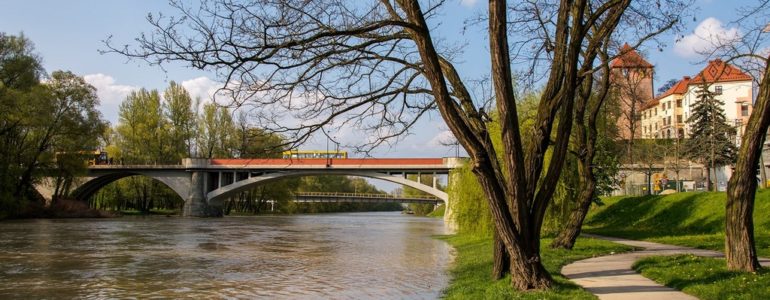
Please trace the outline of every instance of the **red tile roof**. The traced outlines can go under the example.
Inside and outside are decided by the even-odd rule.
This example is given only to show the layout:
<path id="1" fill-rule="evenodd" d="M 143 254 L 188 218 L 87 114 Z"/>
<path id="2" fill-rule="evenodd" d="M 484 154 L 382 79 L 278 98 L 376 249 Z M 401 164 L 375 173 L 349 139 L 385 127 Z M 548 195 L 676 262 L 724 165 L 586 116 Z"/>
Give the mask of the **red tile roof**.
<path id="1" fill-rule="evenodd" d="M 659 103 L 659 99 L 661 98 L 657 98 L 647 102 L 641 107 L 641 111 L 657 106 Z"/>
<path id="2" fill-rule="evenodd" d="M 721 82 L 738 81 L 751 81 L 752 77 L 733 66 L 718 59 L 714 60 L 708 62 L 710 63 L 691 80 L 690 84 L 697 84 L 706 82 L 707 83 Z"/>
<path id="3" fill-rule="evenodd" d="M 626 42 L 621 49 L 618 57 L 614 59 L 611 63 L 611 68 L 653 68 L 653 65 L 648 62 L 636 51 Z"/>
<path id="4" fill-rule="evenodd" d="M 655 98 L 657 99 L 661 99 L 668 96 L 673 94 L 682 95 L 686 93 L 689 85 L 692 79 L 688 76 L 684 76 L 683 78 L 662 94 Z"/>

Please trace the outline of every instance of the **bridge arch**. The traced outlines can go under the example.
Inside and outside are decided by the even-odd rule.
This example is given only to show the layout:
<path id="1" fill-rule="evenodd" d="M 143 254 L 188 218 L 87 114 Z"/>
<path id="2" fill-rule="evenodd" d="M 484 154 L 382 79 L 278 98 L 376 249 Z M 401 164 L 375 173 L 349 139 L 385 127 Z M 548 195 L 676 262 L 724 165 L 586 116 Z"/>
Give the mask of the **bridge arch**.
<path id="1" fill-rule="evenodd" d="M 436 197 L 448 205 L 448 194 L 445 192 L 424 184 L 409 180 L 401 176 L 391 175 L 385 173 L 361 171 L 333 170 L 322 170 L 275 172 L 253 177 L 220 187 L 207 193 L 207 197 L 208 201 L 224 200 L 224 198 L 229 197 L 258 185 L 286 178 L 293 177 L 315 176 L 328 175 L 356 176 L 383 180 L 398 184 L 405 185 L 427 193 Z"/>
<path id="2" fill-rule="evenodd" d="M 184 172 L 142 171 L 117 171 L 102 175 L 90 177 L 80 184 L 70 193 L 75 199 L 86 200 L 102 188 L 107 185 L 120 179 L 132 176 L 144 176 L 159 181 L 167 186 L 175 192 L 184 201 L 190 192 L 190 175 Z"/>

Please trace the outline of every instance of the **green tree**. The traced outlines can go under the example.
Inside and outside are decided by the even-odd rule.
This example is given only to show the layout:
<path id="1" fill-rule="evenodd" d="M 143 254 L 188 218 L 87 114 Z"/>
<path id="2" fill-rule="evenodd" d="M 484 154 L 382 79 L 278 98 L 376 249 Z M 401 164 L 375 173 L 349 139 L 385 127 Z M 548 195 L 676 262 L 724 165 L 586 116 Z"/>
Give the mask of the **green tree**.
<path id="1" fill-rule="evenodd" d="M 70 72 L 60 71 L 53 72 L 45 83 L 40 83 L 40 78 L 43 74 L 39 59 L 33 52 L 32 43 L 23 36 L 16 37 L 0 33 L 0 139 L 3 145 L 0 150 L 0 216 L 12 214 L 23 205 L 24 200 L 32 199 L 34 184 L 45 178 L 55 185 L 54 200 L 66 195 L 74 177 L 85 168 L 83 157 L 74 154 L 86 150 L 91 150 L 97 146 L 99 133 L 103 130 L 104 123 L 96 109 L 98 102 L 94 88 L 86 83 L 83 79 Z"/>
<path id="2" fill-rule="evenodd" d="M 692 106 L 692 113 L 687 120 L 690 130 L 690 139 L 686 141 L 685 146 L 688 157 L 693 160 L 701 162 L 709 168 L 707 175 L 707 186 L 709 191 L 714 189 L 711 177 L 711 171 L 716 172 L 717 167 L 723 166 L 731 164 L 735 161 L 737 149 L 732 139 L 735 135 L 735 129 L 727 123 L 723 108 L 724 104 L 721 100 L 715 98 L 712 92 L 708 90 L 708 85 L 704 82 L 698 91 L 697 99 Z"/>
<path id="3" fill-rule="evenodd" d="M 170 152 L 179 163 L 182 158 L 188 158 L 193 156 L 194 137 L 196 133 L 196 116 L 193 110 L 193 102 L 188 92 L 181 86 L 171 81 L 169 87 L 165 90 L 163 95 L 164 101 L 163 105 L 165 116 L 170 124 L 169 135 L 171 146 Z"/>
<path id="4" fill-rule="evenodd" d="M 201 114 L 198 118 L 198 125 L 197 136 L 198 156 L 205 158 L 216 158 L 233 157 L 234 146 L 237 141 L 236 136 L 237 129 L 232 119 L 229 109 L 218 105 L 214 103 L 208 103 L 203 105 L 203 110 Z"/>
<path id="5" fill-rule="evenodd" d="M 176 154 L 170 136 L 172 124 L 165 116 L 163 106 L 159 92 L 155 90 L 140 89 L 131 93 L 121 104 L 119 108 L 119 123 L 116 128 L 118 136 L 117 145 L 121 152 L 121 162 L 127 164 L 173 164 L 178 162 Z M 126 196 L 125 200 L 132 199 L 122 206 L 126 209 L 135 209 L 146 213 L 156 206 L 155 204 L 167 195 L 174 195 L 168 187 L 152 179 L 139 176 L 134 176 L 121 180 L 117 183 L 120 188 L 126 190 L 121 193 Z"/>
<path id="6" fill-rule="evenodd" d="M 23 200 L 16 197 L 19 193 L 19 179 L 22 173 L 24 160 L 22 156 L 24 143 L 25 131 L 27 127 L 26 117 L 30 116 L 32 111 L 28 108 L 29 100 L 38 96 L 40 78 L 44 74 L 39 57 L 35 54 L 32 42 L 22 35 L 16 36 L 0 33 L 0 144 L 4 145 L 0 149 L 0 218 L 17 211 Z"/>
<path id="7" fill-rule="evenodd" d="M 119 135 L 118 145 L 122 152 L 123 164 L 153 164 L 174 163 L 175 156 L 171 155 L 169 134 L 170 124 L 164 115 L 160 94 L 155 90 L 149 91 L 144 88 L 131 93 L 121 104 L 119 108 L 119 123 L 116 130 Z"/>

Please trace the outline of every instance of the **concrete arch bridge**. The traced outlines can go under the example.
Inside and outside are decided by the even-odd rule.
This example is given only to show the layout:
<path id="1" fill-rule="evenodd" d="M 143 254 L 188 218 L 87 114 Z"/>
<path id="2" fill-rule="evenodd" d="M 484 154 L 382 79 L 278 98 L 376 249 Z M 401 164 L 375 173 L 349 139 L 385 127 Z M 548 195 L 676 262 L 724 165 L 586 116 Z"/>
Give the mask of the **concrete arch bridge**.
<path id="1" fill-rule="evenodd" d="M 460 167 L 465 162 L 463 158 L 451 157 L 447 158 L 382 158 L 348 159 L 204 159 L 189 158 L 183 159 L 182 165 L 100 165 L 90 166 L 87 173 L 69 194 L 76 199 L 86 200 L 104 186 L 121 178 L 137 175 L 147 176 L 163 183 L 173 190 L 185 201 L 182 215 L 194 217 L 214 217 L 223 215 L 223 200 L 259 185 L 289 177 L 332 175 L 357 176 L 383 180 L 414 188 L 427 193 L 449 205 L 449 195 L 437 188 L 437 177 L 433 176 L 433 182 L 427 183 L 420 181 L 420 175 L 416 181 L 408 180 L 406 175 L 413 174 L 418 175 L 429 174 L 433 175 L 448 174 L 453 169 Z M 42 196 L 50 200 L 53 189 L 51 185 L 44 182 L 36 187 Z M 448 208 L 444 219 L 451 217 Z"/>

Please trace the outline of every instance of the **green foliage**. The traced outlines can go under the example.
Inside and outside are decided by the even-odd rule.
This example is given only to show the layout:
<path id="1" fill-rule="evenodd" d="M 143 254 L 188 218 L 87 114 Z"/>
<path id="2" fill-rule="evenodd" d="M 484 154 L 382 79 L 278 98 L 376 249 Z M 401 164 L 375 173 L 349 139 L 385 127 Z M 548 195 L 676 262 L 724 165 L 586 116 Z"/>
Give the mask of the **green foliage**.
<path id="1" fill-rule="evenodd" d="M 157 90 L 149 91 L 145 89 L 133 92 L 122 102 L 119 108 L 119 123 L 116 128 L 118 136 L 117 143 L 122 152 L 121 162 L 125 164 L 176 164 L 175 155 L 171 155 L 171 150 L 169 130 L 170 124 L 164 115 L 160 95 Z"/>
<path id="2" fill-rule="evenodd" d="M 728 124 L 722 108 L 724 104 L 722 101 L 714 97 L 713 93 L 708 90 L 708 86 L 704 84 L 699 90 L 697 97 L 698 100 L 693 103 L 691 116 L 686 120 L 691 129 L 690 139 L 686 141 L 685 146 L 688 157 L 693 160 L 701 162 L 707 165 L 723 166 L 733 163 L 736 158 L 737 149 L 732 139 L 735 135 L 735 129 Z"/>
<path id="3" fill-rule="evenodd" d="M 448 189 L 452 213 L 459 232 L 480 235 L 491 235 L 494 227 L 485 194 L 472 171 L 471 166 L 467 165 L 453 171 L 450 177 L 450 185 Z M 569 154 L 551 203 L 548 208 L 542 229 L 544 235 L 552 235 L 561 230 L 569 215 L 570 210 L 576 205 L 575 200 L 579 191 L 575 188 L 578 186 L 577 163 L 574 157 Z M 539 98 L 536 94 L 528 94 L 518 98 L 522 99 L 517 105 L 522 136 L 522 142 L 526 144 L 533 133 Z M 496 149 L 502 149 L 500 125 L 493 111 L 492 121 L 488 123 L 489 131 Z M 548 150 L 544 163 L 545 169 L 549 166 L 551 154 Z M 497 151 L 498 159 L 503 155 L 503 151 Z"/>
<path id="4" fill-rule="evenodd" d="M 467 164 L 459 168 L 451 171 L 448 192 L 450 200 L 449 204 L 459 234 L 476 235 L 490 237 L 494 228 L 488 204 L 483 190 L 471 170 L 471 166 Z"/>
<path id="5" fill-rule="evenodd" d="M 196 115 L 193 109 L 193 104 L 197 107 L 197 103 L 193 103 L 189 94 L 182 86 L 177 84 L 173 81 L 171 81 L 168 88 L 164 92 L 163 97 L 165 101 L 163 105 L 164 114 L 169 123 L 168 133 L 170 141 L 170 154 L 174 156 L 173 159 L 180 162 L 182 158 L 193 157 L 194 138 L 196 133 Z"/>
<path id="6" fill-rule="evenodd" d="M 443 217 L 445 213 L 446 207 L 444 204 L 440 204 L 430 213 L 427 215 L 428 217 L 441 218 Z"/>
<path id="7" fill-rule="evenodd" d="M 770 270 L 762 269 L 755 273 L 728 271 L 724 259 L 699 257 L 691 255 L 677 255 L 645 258 L 635 263 L 633 268 L 644 276 L 664 285 L 675 288 L 700 299 L 770 299 Z"/>
<path id="8" fill-rule="evenodd" d="M 593 208 L 587 217 L 585 231 L 605 235 L 644 240 L 722 251 L 724 246 L 725 210 L 726 194 L 714 192 L 689 192 L 662 196 L 622 197 L 614 197 L 603 199 L 606 205 Z M 770 256 L 770 216 L 765 212 L 770 211 L 770 190 L 762 189 L 756 195 L 754 219 L 756 244 L 759 256 Z"/>
<path id="9" fill-rule="evenodd" d="M 0 33 L 0 146 L 0 218 L 16 214 L 28 204 L 27 200 L 36 199 L 33 184 L 45 176 L 54 176 L 57 189 L 56 197 L 63 195 L 57 190 L 64 190 L 71 182 L 74 175 L 83 169 L 74 156 L 63 156 L 57 159 L 57 153 L 72 153 L 84 150 L 92 150 L 104 125 L 96 108 L 98 104 L 95 89 L 78 76 L 66 71 L 56 71 L 51 74 L 48 81 L 41 83 L 40 79 L 44 74 L 39 57 L 35 54 L 32 43 L 23 36 L 13 36 Z M 57 172 L 51 173 L 44 170 L 56 167 L 63 167 Z"/>
<path id="10" fill-rule="evenodd" d="M 492 272 L 492 242 L 490 238 L 467 234 L 460 234 L 445 239 L 456 249 L 456 257 L 450 271 L 452 278 L 450 284 L 444 291 L 444 298 L 449 299 L 595 299 L 595 296 L 572 283 L 560 274 L 561 267 L 574 261 L 592 257 L 633 250 L 630 247 L 601 240 L 579 238 L 573 250 L 555 249 L 548 247 L 550 240 L 546 239 L 541 240 L 541 257 L 546 268 L 554 277 L 555 281 L 553 288 L 546 291 L 523 292 L 512 290 L 509 278 L 493 281 L 489 279 Z"/>
<path id="11" fill-rule="evenodd" d="M 196 143 L 198 146 L 198 157 L 209 158 L 222 158 L 233 157 L 236 144 L 236 129 L 229 110 L 214 103 L 208 103 L 203 105 L 203 110 L 198 121 L 197 139 Z"/>

